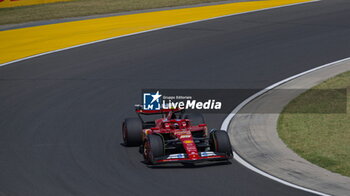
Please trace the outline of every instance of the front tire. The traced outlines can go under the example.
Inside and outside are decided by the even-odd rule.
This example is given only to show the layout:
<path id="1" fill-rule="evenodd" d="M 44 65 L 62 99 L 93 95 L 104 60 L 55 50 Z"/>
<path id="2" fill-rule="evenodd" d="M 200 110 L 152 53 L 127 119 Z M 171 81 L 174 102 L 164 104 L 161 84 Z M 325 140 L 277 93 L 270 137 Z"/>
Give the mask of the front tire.
<path id="1" fill-rule="evenodd" d="M 148 134 L 147 139 L 144 143 L 144 157 L 146 162 L 150 164 L 154 164 L 155 162 L 155 158 L 160 157 L 165 155 L 164 141 L 161 135 L 149 135 Z"/>
<path id="2" fill-rule="evenodd" d="M 232 155 L 232 148 L 229 137 L 226 131 L 220 130 L 214 130 L 210 132 L 210 144 L 211 148 L 214 152 L 223 153 L 227 154 L 230 158 Z"/>
<path id="3" fill-rule="evenodd" d="M 142 131 L 143 127 L 142 122 L 139 118 L 126 118 L 122 126 L 122 132 L 124 145 L 129 146 L 138 146 L 142 144 Z"/>

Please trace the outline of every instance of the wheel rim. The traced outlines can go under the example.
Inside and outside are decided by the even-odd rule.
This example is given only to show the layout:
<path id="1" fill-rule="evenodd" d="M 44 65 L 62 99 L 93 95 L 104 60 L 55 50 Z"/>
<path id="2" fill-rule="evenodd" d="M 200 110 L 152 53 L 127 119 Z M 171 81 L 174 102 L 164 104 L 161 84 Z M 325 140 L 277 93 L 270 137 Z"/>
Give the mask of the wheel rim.
<path id="1" fill-rule="evenodd" d="M 152 160 L 152 155 L 150 146 L 149 142 L 145 142 L 144 147 L 144 156 L 150 163 Z"/>
<path id="2" fill-rule="evenodd" d="M 126 139 L 127 137 L 127 133 L 125 123 L 123 125 L 122 135 L 124 143 L 127 144 L 127 139 Z"/>

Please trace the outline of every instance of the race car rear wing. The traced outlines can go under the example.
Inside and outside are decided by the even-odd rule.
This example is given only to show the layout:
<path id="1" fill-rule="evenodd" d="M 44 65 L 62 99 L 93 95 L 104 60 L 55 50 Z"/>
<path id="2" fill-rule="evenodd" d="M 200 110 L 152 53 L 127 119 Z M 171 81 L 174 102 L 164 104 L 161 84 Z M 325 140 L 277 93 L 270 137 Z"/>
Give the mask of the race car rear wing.
<path id="1" fill-rule="evenodd" d="M 166 114 L 170 112 L 176 113 L 179 112 L 184 112 L 184 109 L 176 108 L 167 109 L 151 110 L 144 110 L 141 104 L 137 104 L 136 103 L 135 108 L 136 113 L 141 114 L 149 115 L 156 114 Z"/>
<path id="2" fill-rule="evenodd" d="M 139 104 L 135 105 L 135 110 L 139 118 L 143 123 L 143 128 L 148 128 L 153 127 L 155 126 L 155 122 L 154 119 L 148 119 L 141 115 L 147 115 L 145 116 L 151 115 L 155 115 L 159 114 L 162 115 L 162 118 L 169 118 L 175 114 L 173 113 L 180 113 L 179 118 L 183 118 L 182 117 L 185 111 L 186 110 L 178 108 L 172 109 L 167 109 L 151 110 L 147 110 L 143 109 L 142 105 Z"/>

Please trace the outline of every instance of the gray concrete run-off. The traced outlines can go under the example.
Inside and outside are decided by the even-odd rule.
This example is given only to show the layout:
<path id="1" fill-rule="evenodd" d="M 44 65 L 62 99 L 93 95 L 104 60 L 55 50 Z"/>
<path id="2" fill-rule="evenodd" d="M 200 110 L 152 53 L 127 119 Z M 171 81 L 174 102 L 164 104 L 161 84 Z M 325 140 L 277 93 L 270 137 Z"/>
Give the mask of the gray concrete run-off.
<path id="1" fill-rule="evenodd" d="M 229 131 L 234 149 L 242 158 L 258 168 L 272 175 L 298 185 L 332 195 L 350 195 L 350 178 L 336 174 L 312 164 L 304 159 L 300 157 L 287 147 L 279 137 L 277 131 L 277 121 L 281 110 L 293 99 L 305 90 L 297 91 L 293 90 L 289 91 L 271 90 L 246 105 L 230 122 Z M 350 70 L 350 59 L 307 74 L 283 84 L 275 89 L 308 89 L 340 73 Z M 279 113 L 264 113 L 266 110 L 278 112 Z"/>

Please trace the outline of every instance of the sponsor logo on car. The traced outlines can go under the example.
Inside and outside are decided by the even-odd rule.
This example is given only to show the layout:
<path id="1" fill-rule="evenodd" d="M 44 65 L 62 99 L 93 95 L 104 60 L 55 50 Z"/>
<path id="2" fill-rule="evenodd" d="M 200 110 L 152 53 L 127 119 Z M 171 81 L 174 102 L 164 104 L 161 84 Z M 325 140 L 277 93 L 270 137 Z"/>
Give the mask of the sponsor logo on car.
<path id="1" fill-rule="evenodd" d="M 179 134 L 191 134 L 191 132 L 189 131 L 177 131 L 174 133 Z"/>
<path id="2" fill-rule="evenodd" d="M 179 154 L 178 153 L 177 158 L 185 158 L 184 154 Z"/>
<path id="3" fill-rule="evenodd" d="M 217 155 L 213 152 L 209 151 L 210 152 L 201 152 L 200 155 L 202 157 L 214 156 Z"/>
<path id="4" fill-rule="evenodd" d="M 185 158 L 185 154 L 181 153 L 179 154 L 172 154 L 167 157 L 167 159 L 174 159 L 181 158 Z"/>

